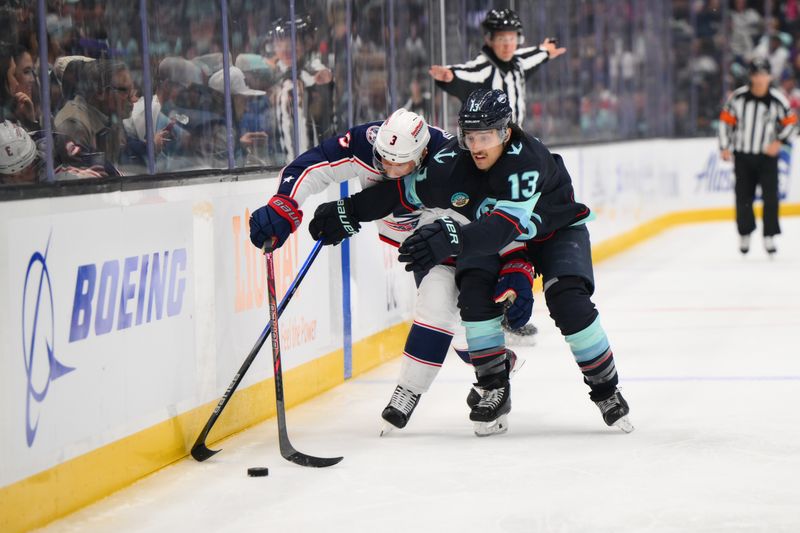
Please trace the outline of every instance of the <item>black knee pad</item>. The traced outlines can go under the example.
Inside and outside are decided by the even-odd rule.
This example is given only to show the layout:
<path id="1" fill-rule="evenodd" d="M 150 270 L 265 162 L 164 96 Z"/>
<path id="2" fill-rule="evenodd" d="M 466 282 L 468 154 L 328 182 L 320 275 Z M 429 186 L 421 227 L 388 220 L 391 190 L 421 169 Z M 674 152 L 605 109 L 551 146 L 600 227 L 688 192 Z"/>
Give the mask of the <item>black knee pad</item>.
<path id="1" fill-rule="evenodd" d="M 551 317 L 564 336 L 576 333 L 587 327 L 597 318 L 598 314 L 594 304 L 591 300 L 591 286 L 589 281 L 583 278 L 575 276 L 569 276 L 558 279 L 546 288 L 544 295 Z"/>
<path id="2" fill-rule="evenodd" d="M 493 299 L 498 274 L 480 269 L 471 269 L 458 273 L 456 280 L 459 288 L 458 303 L 462 320 L 472 322 L 488 320 L 501 316 L 503 312 L 502 305 L 495 303 Z"/>

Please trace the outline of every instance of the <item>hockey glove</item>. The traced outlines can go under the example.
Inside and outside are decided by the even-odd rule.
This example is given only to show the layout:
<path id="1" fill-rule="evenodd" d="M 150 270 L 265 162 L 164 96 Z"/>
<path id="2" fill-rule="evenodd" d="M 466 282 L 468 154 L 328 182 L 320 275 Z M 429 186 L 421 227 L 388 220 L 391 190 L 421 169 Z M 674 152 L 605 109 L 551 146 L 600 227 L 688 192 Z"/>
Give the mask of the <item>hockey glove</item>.
<path id="1" fill-rule="evenodd" d="M 313 239 L 322 241 L 324 245 L 337 245 L 343 240 L 356 234 L 360 229 L 360 225 L 353 211 L 353 202 L 349 197 L 339 200 L 322 204 L 317 208 L 309 225 L 309 230 Z"/>
<path id="2" fill-rule="evenodd" d="M 399 262 L 410 263 L 404 267 L 406 271 L 425 272 L 449 257 L 458 255 L 462 251 L 463 241 L 459 224 L 448 217 L 442 217 L 432 223 L 420 227 L 409 237 L 402 244 L 399 248 Z"/>
<path id="3" fill-rule="evenodd" d="M 275 194 L 266 205 L 259 208 L 252 213 L 249 222 L 251 242 L 261 250 L 266 242 L 274 238 L 274 248 L 278 248 L 284 244 L 290 234 L 300 226 L 303 214 L 295 200 L 285 195 Z"/>
<path id="4" fill-rule="evenodd" d="M 522 260 L 516 260 L 506 263 L 501 269 L 493 298 L 496 303 L 507 302 L 505 312 L 508 324 L 513 330 L 523 327 L 531 318 L 534 302 L 532 288 L 535 275 L 534 270 L 531 264 Z"/>

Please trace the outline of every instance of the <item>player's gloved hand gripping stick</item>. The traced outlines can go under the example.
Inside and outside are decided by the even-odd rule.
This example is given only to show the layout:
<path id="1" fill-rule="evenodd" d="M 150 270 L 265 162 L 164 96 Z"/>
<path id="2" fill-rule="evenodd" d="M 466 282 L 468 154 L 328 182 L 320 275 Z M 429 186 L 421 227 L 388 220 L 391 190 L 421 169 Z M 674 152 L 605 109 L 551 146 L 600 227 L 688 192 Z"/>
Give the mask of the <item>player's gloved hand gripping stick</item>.
<path id="1" fill-rule="evenodd" d="M 206 444 L 206 438 L 237 388 L 272 330 L 271 320 L 264 329 L 245 360 L 237 372 L 200 433 L 191 449 L 191 455 L 198 461 L 204 461 L 220 451 L 209 449 Z M 280 317 L 322 248 L 322 242 L 316 242 L 312 250 L 302 266 L 278 307 L 277 312 Z"/>

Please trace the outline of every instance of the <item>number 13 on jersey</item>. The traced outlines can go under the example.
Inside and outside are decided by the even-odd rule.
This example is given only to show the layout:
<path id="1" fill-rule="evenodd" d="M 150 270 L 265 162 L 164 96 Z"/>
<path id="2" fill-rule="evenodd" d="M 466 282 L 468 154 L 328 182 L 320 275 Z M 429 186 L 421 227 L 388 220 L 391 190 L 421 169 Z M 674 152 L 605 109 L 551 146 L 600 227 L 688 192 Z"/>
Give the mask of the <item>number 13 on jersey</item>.
<path id="1" fill-rule="evenodd" d="M 520 176 L 516 173 L 515 173 L 507 177 L 511 188 L 511 195 L 512 199 L 517 200 L 524 198 L 526 199 L 530 198 L 534 195 L 539 174 L 539 171 L 526 171 Z"/>

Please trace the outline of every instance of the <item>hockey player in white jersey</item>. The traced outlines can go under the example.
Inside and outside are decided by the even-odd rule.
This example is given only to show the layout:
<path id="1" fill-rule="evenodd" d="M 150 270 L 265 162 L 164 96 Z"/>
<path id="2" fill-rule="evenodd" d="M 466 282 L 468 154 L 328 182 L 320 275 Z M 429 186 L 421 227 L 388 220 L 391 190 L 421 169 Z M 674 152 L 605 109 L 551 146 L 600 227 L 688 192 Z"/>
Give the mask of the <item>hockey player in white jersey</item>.
<path id="1" fill-rule="evenodd" d="M 427 125 L 422 117 L 401 108 L 383 122 L 373 122 L 355 126 L 342 135 L 328 140 L 304 153 L 283 168 L 279 176 L 278 192 L 263 206 L 253 212 L 250 219 L 250 238 L 255 247 L 262 248 L 266 239 L 275 238 L 277 248 L 301 225 L 303 215 L 300 206 L 311 195 L 322 191 L 331 184 L 358 177 L 363 189 L 387 180 L 397 180 L 415 172 L 423 171 L 428 162 L 453 137 L 448 133 Z M 422 394 L 427 391 L 441 368 L 456 330 L 460 330 L 454 267 L 452 263 L 435 266 L 418 284 L 418 295 L 414 312 L 414 320 L 406 341 L 399 379 L 390 401 L 381 415 L 385 421 L 384 431 L 405 427 Z M 418 227 L 431 222 L 442 216 L 449 215 L 466 224 L 463 216 L 449 209 L 424 209 L 396 217 L 391 215 L 378 221 L 379 236 L 382 241 L 397 247 Z M 514 284 L 516 297 L 506 313 L 518 326 L 526 324 L 532 311 L 533 298 L 531 283 L 522 278 Z M 324 244 L 335 244 L 358 231 L 360 224 L 343 225 L 345 233 Z M 507 295 L 510 280 L 505 279 L 498 286 L 498 299 Z M 465 348 L 456 352 L 469 363 L 469 356 Z M 473 394 L 472 402 L 481 399 Z"/>

